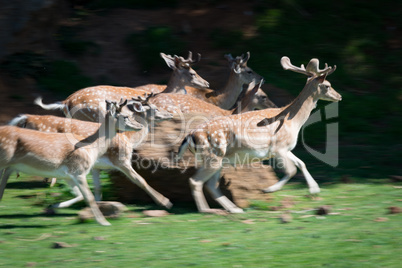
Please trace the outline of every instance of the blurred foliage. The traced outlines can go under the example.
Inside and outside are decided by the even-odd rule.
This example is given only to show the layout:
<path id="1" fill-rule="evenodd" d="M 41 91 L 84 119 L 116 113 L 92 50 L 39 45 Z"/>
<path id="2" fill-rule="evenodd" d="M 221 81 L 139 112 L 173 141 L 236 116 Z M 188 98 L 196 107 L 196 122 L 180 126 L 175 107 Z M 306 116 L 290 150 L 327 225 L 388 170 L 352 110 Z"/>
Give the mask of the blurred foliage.
<path id="1" fill-rule="evenodd" d="M 160 56 L 160 52 L 173 55 L 179 53 L 185 53 L 182 55 L 187 55 L 188 51 L 185 51 L 186 46 L 186 42 L 175 33 L 170 27 L 162 26 L 154 26 L 147 29 L 139 33 L 134 33 L 127 37 L 127 43 L 130 47 L 138 60 L 141 66 L 144 71 L 148 71 L 156 66 L 161 65 L 161 61 L 163 61 Z"/>
<path id="2" fill-rule="evenodd" d="M 65 95 L 70 94 L 78 90 L 86 87 L 91 86 L 96 84 L 92 79 L 82 74 L 80 69 L 74 62 L 62 60 L 57 60 L 49 62 L 45 73 L 39 77 L 37 79 L 39 86 L 56 93 Z"/>
<path id="3" fill-rule="evenodd" d="M 330 65 L 337 65 L 337 71 L 328 78 L 334 88 L 343 95 L 343 100 L 340 104 L 340 123 L 341 133 L 349 134 L 354 132 L 364 134 L 382 128 L 376 137 L 370 142 L 381 143 L 398 139 L 402 134 L 402 100 L 401 96 L 402 80 L 400 76 L 402 66 L 398 63 L 402 57 L 402 40 L 397 35 L 394 24 L 401 26 L 400 12 L 402 8 L 396 8 L 392 1 L 385 1 L 378 3 L 363 1 L 350 1 L 342 0 L 321 5 L 312 0 L 302 1 L 288 0 L 286 1 L 260 1 L 258 6 L 256 23 L 258 28 L 258 36 L 247 42 L 246 46 L 254 55 L 258 55 L 259 59 L 253 58 L 253 68 L 266 76 L 268 82 L 285 89 L 296 95 L 301 91 L 304 78 L 299 75 L 283 71 L 279 64 L 280 58 L 285 55 L 290 57 L 294 65 L 307 64 L 310 59 L 315 57 L 321 60 L 321 67 L 326 61 Z M 322 130 L 311 130 L 308 135 L 313 141 L 316 137 L 324 135 Z M 388 139 L 380 138 L 384 134 L 388 135 Z"/>
<path id="4" fill-rule="evenodd" d="M 400 61 L 402 57 L 402 6 L 390 0 L 376 1 L 354 1 L 340 0 L 323 4 L 315 0 L 253 0 L 256 33 L 247 39 L 241 29 L 225 28 L 218 28 L 212 23 L 206 35 L 212 47 L 234 55 L 239 55 L 247 51 L 251 52 L 250 66 L 258 73 L 264 76 L 267 82 L 288 91 L 295 96 L 302 90 L 306 78 L 302 75 L 283 70 L 279 63 L 282 56 L 287 55 L 295 65 L 307 64 L 311 58 L 319 58 L 322 66 L 327 62 L 330 66 L 337 65 L 337 69 L 328 79 L 343 98 L 339 105 L 339 116 L 340 138 L 342 143 L 370 146 L 376 155 L 380 151 L 385 151 L 384 147 L 400 143 L 402 132 L 402 68 Z M 78 67 L 72 62 L 47 60 L 43 55 L 31 52 L 25 52 L 8 56 L 0 65 L 0 69 L 16 77 L 31 76 L 38 80 L 40 86 L 65 94 L 93 84 L 92 80 L 82 75 Z M 186 35 L 166 25 L 157 25 L 131 35 L 125 40 L 144 71 L 154 71 L 158 68 L 165 68 L 158 53 L 186 56 L 193 41 L 192 35 Z M 75 16 L 85 17 L 89 13 L 116 7 L 129 8 L 148 8 L 175 7 L 180 1 L 92 0 L 76 11 Z M 80 40 L 78 36 L 80 28 L 63 26 L 59 29 L 58 36 L 61 47 L 71 56 L 79 56 L 88 53 L 101 53 L 93 43 Z M 306 143 L 319 147 L 324 144 L 326 133 L 326 122 L 321 122 L 305 129 Z M 215 8 L 222 3 L 227 4 L 227 1 L 212 0 L 199 4 L 204 8 L 208 6 Z M 402 159 L 401 150 L 394 149 L 391 159 Z M 318 109 L 322 109 L 328 102 L 318 102 Z M 347 150 L 351 158 L 356 157 L 353 150 Z M 186 3 L 187 7 L 198 4 Z M 358 156 L 365 154 L 359 151 Z"/>
<path id="5" fill-rule="evenodd" d="M 243 33 L 239 30 L 235 30 L 227 32 L 225 30 L 221 29 L 213 29 L 210 34 L 210 38 L 213 43 L 213 46 L 216 48 L 225 49 L 230 48 L 230 51 L 234 51 L 233 54 L 237 50 L 241 50 L 244 46 L 243 39 L 244 41 Z"/>
<path id="6" fill-rule="evenodd" d="M 47 89 L 61 95 L 66 96 L 79 89 L 96 84 L 92 79 L 82 74 L 80 69 L 75 62 L 60 60 L 51 60 L 42 54 L 28 51 L 26 52 L 12 54 L 6 57 L 0 64 L 0 70 L 3 72 L 8 73 L 11 77 L 20 78 L 27 76 L 34 78 L 40 87 Z"/>
<path id="7" fill-rule="evenodd" d="M 20 78 L 26 76 L 38 77 L 44 70 L 47 62 L 45 56 L 41 54 L 30 51 L 26 51 L 24 52 L 12 54 L 4 58 L 4 60 L 0 64 L 0 70 L 5 73 L 9 74 L 12 77 L 16 78 Z"/>
<path id="8" fill-rule="evenodd" d="M 94 0 L 85 5 L 87 6 L 85 7 L 92 9 L 97 9 L 120 8 L 149 8 L 147 9 L 166 7 L 174 7 L 176 6 L 178 1 L 176 0 L 149 0 L 145 1 L 141 0 Z"/>
<path id="9" fill-rule="evenodd" d="M 76 36 L 80 30 L 78 27 L 66 26 L 61 26 L 57 34 L 57 38 L 62 49 L 72 56 L 81 56 L 87 53 L 94 55 L 100 54 L 100 47 L 95 43 L 91 41 L 87 41 L 81 40 Z"/>

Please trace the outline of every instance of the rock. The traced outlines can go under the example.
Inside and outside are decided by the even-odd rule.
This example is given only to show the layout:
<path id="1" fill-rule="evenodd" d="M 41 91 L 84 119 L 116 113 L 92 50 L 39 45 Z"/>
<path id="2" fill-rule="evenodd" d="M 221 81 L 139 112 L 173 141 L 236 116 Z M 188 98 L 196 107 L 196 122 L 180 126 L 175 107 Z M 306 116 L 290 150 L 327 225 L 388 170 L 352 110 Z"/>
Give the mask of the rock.
<path id="1" fill-rule="evenodd" d="M 145 216 L 152 217 L 161 217 L 166 216 L 171 214 L 164 210 L 145 210 L 142 212 Z"/>
<path id="2" fill-rule="evenodd" d="M 329 211 L 330 213 L 331 207 L 332 206 L 324 205 L 322 206 L 321 206 L 317 209 L 316 214 L 317 215 L 328 215 Z"/>
<path id="3" fill-rule="evenodd" d="M 52 248 L 57 249 L 63 248 L 67 248 L 72 247 L 72 246 L 64 242 L 54 242 L 52 246 Z"/>
<path id="4" fill-rule="evenodd" d="M 97 204 L 103 215 L 108 218 L 116 218 L 120 217 L 121 213 L 123 213 L 128 208 L 126 206 L 119 202 L 113 201 L 98 201 Z"/>
<path id="5" fill-rule="evenodd" d="M 291 222 L 293 218 L 291 214 L 286 213 L 286 214 L 279 215 L 281 216 L 279 218 L 281 223 L 289 223 Z"/>
<path id="6" fill-rule="evenodd" d="M 105 217 L 106 218 L 118 218 L 120 217 L 122 212 L 123 212 L 127 209 L 126 206 L 119 202 L 113 201 L 99 201 L 97 203 L 100 210 Z M 88 207 L 87 207 L 78 212 L 78 217 L 82 223 L 83 222 L 94 218 L 93 214 L 90 208 Z"/>
<path id="7" fill-rule="evenodd" d="M 182 159 L 178 161 L 175 157 L 179 147 L 186 133 L 200 123 L 205 122 L 201 114 L 187 114 L 182 118 L 175 117 L 171 120 L 160 122 L 151 130 L 147 141 L 137 148 L 133 157 L 133 167 L 147 182 L 152 187 L 157 191 L 161 193 L 173 202 L 194 202 L 189 185 L 188 179 L 196 170 L 196 163 L 193 155 L 188 150 L 184 155 Z M 277 177 L 270 166 L 259 163 L 254 163 L 249 166 L 241 166 L 233 167 L 225 166 L 222 170 L 221 174 L 222 178 L 219 186 L 225 196 L 226 196 L 240 207 L 248 207 L 250 203 L 249 200 L 256 200 L 269 201 L 272 199 L 271 195 L 262 192 L 261 190 L 277 182 Z M 112 172 L 110 175 L 114 190 L 117 195 L 118 200 L 125 203 L 134 203 L 140 201 L 153 202 L 151 198 L 140 188 L 134 184 L 123 174 L 119 172 Z M 207 192 L 206 197 L 212 206 L 214 201 L 210 198 Z M 186 127 L 182 130 L 183 125 Z"/>
<path id="8" fill-rule="evenodd" d="M 400 207 L 392 206 L 387 209 L 389 209 L 389 213 L 392 214 L 397 214 L 402 212 L 402 209 Z"/>
<path id="9" fill-rule="evenodd" d="M 55 209 L 51 207 L 48 207 L 44 209 L 43 214 L 45 214 L 47 216 L 52 216 L 56 215 L 56 211 Z"/>

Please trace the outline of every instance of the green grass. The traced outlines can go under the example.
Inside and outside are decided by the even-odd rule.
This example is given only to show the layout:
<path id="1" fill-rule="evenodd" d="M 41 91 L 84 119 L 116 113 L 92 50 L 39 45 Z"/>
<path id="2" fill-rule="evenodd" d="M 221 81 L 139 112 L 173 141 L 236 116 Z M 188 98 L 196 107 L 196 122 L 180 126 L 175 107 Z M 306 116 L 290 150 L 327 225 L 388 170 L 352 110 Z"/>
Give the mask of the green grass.
<path id="1" fill-rule="evenodd" d="M 77 209 L 60 209 L 55 216 L 45 216 L 42 212 L 45 207 L 34 204 L 43 202 L 47 192 L 52 191 L 43 184 L 31 182 L 31 189 L 26 188 L 27 184 L 18 184 L 16 179 L 11 179 L 1 204 L 0 243 L 0 267 L 22 267 L 34 263 L 38 267 L 58 267 L 62 265 L 85 267 L 168 267 L 186 266 L 207 267 L 319 267 L 323 266 L 336 267 L 400 267 L 399 257 L 402 253 L 400 243 L 402 236 L 400 229 L 402 214 L 388 214 L 388 206 L 402 206 L 401 185 L 377 180 L 367 180 L 363 183 L 349 184 L 322 183 L 322 192 L 317 199 L 309 197 L 304 183 L 296 181 L 285 186 L 285 190 L 273 194 L 273 200 L 270 204 L 259 201 L 252 202 L 252 206 L 244 214 L 224 216 L 198 214 L 192 206 L 176 204 L 172 210 L 173 214 L 166 217 L 156 218 L 145 217 L 140 213 L 144 209 L 158 209 L 154 206 L 144 207 L 129 205 L 129 209 L 121 219 L 111 220 L 112 227 L 102 227 L 94 222 L 78 223 L 76 217 Z M 333 215 L 316 216 L 314 209 L 322 205 L 330 205 Z M 278 218 L 285 211 L 289 211 L 294 219 L 290 223 L 281 224 Z M 271 211 L 269 207 L 281 205 L 279 204 L 291 200 L 292 206 L 281 211 Z M 50 248 L 54 242 L 65 242 L 73 247 L 57 249 Z M 24 177 L 17 180 L 28 183 L 32 179 Z"/>

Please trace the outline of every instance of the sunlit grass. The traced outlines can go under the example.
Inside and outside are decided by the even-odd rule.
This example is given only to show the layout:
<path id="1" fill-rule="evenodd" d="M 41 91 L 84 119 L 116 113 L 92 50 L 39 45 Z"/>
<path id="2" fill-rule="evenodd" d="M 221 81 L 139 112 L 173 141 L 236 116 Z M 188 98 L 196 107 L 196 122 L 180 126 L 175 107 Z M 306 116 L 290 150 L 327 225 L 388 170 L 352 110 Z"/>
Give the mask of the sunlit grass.
<path id="1" fill-rule="evenodd" d="M 209 266 L 236 267 L 298 267 L 302 266 L 317 267 L 321 266 L 340 267 L 399 267 L 398 257 L 402 252 L 400 245 L 401 238 L 400 225 L 402 214 L 388 214 L 388 206 L 402 206 L 402 185 L 375 180 L 364 183 L 341 184 L 322 183 L 322 194 L 314 198 L 309 195 L 304 182 L 297 180 L 286 185 L 284 190 L 273 194 L 273 201 L 269 203 L 253 201 L 251 206 L 244 214 L 223 216 L 198 214 L 194 209 L 178 204 L 172 210 L 169 216 L 157 218 L 146 217 L 140 212 L 144 209 L 160 209 L 152 206 L 140 207 L 132 204 L 122 218 L 111 221 L 112 227 L 102 227 L 93 221 L 81 224 L 76 218 L 77 209 L 60 209 L 55 216 L 47 216 L 42 213 L 44 206 L 33 205 L 47 196 L 43 193 L 50 191 L 46 186 L 32 189 L 8 188 L 1 203 L 0 244 L 0 266 L 9 267 L 21 267 L 33 262 L 39 267 L 55 267 L 62 264 L 83 267 L 153 267 L 192 266 L 205 267 Z M 323 205 L 331 206 L 330 215 L 316 216 L 316 209 Z M 288 212 L 292 217 L 291 223 L 280 224 L 279 216 Z M 67 248 L 51 249 L 53 242 L 64 242 L 71 246 Z M 11 186 L 17 181 L 11 178 Z M 21 180 L 31 180 L 25 177 Z M 271 210 L 275 206 L 278 210 Z"/>

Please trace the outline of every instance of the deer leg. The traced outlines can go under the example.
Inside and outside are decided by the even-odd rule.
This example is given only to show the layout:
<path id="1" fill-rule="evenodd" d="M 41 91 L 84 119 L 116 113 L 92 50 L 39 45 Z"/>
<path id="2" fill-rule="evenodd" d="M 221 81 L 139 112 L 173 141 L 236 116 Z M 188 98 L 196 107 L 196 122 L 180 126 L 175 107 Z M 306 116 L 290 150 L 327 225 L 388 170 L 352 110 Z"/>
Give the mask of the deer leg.
<path id="1" fill-rule="evenodd" d="M 309 190 L 311 194 L 318 194 L 320 191 L 320 189 L 317 183 L 311 175 L 307 169 L 305 163 L 297 157 L 291 152 L 288 152 L 288 157 L 289 157 L 291 161 L 293 161 L 296 166 L 301 170 L 304 176 L 309 187 Z"/>
<path id="2" fill-rule="evenodd" d="M 129 163 L 125 163 L 124 164 L 120 166 L 116 166 L 119 170 L 125 174 L 131 181 L 145 191 L 156 203 L 169 209 L 170 208 L 172 207 L 172 203 L 170 202 L 168 198 L 165 197 L 154 189 L 146 182 L 144 178 L 139 175 L 132 167 Z"/>
<path id="3" fill-rule="evenodd" d="M 66 181 L 69 185 L 71 188 L 73 193 L 76 197 L 72 199 L 52 205 L 52 207 L 57 208 L 65 208 L 71 206 L 71 205 L 80 201 L 84 200 L 84 198 L 79 189 L 77 185 L 71 180 L 66 180 Z"/>
<path id="4" fill-rule="evenodd" d="M 6 169 L 0 170 L 0 180 L 1 178 L 0 187 L 0 200 L 2 199 L 5 189 L 7 183 L 10 176 L 13 171 L 13 170 L 9 168 L 4 168 Z"/>
<path id="5" fill-rule="evenodd" d="M 273 185 L 265 189 L 263 189 L 263 192 L 268 193 L 277 191 L 282 189 L 283 186 L 296 174 L 297 170 L 296 166 L 295 165 L 290 159 L 287 154 L 287 152 L 278 153 L 276 158 L 279 162 L 282 161 L 283 167 L 284 173 L 285 171 L 285 176 L 279 181 Z"/>
<path id="6" fill-rule="evenodd" d="M 102 193 L 100 177 L 100 171 L 101 170 L 93 168 L 95 169 L 92 169 L 92 177 L 94 186 L 94 190 L 95 200 L 97 201 L 101 201 L 102 199 Z"/>
<path id="7" fill-rule="evenodd" d="M 240 208 L 238 207 L 231 201 L 225 196 L 222 193 L 219 188 L 219 182 L 221 177 L 220 174 L 221 169 L 215 173 L 206 183 L 206 187 L 214 199 L 216 201 L 224 208 L 231 213 L 243 213 L 244 211 Z"/>
<path id="8" fill-rule="evenodd" d="M 207 213 L 211 211 L 211 210 L 207 202 L 203 193 L 203 187 L 204 183 L 214 175 L 217 171 L 216 169 L 212 169 L 204 167 L 201 167 L 201 168 L 197 170 L 195 174 L 189 179 L 190 186 L 194 200 L 195 200 L 199 212 L 205 212 Z"/>
<path id="9" fill-rule="evenodd" d="M 101 212 L 97 204 L 96 204 L 94 196 L 90 190 L 85 175 L 79 175 L 75 177 L 74 176 L 74 181 L 79 189 L 85 200 L 91 209 L 96 221 L 100 224 L 104 226 L 108 226 L 111 225 L 105 218 Z"/>

